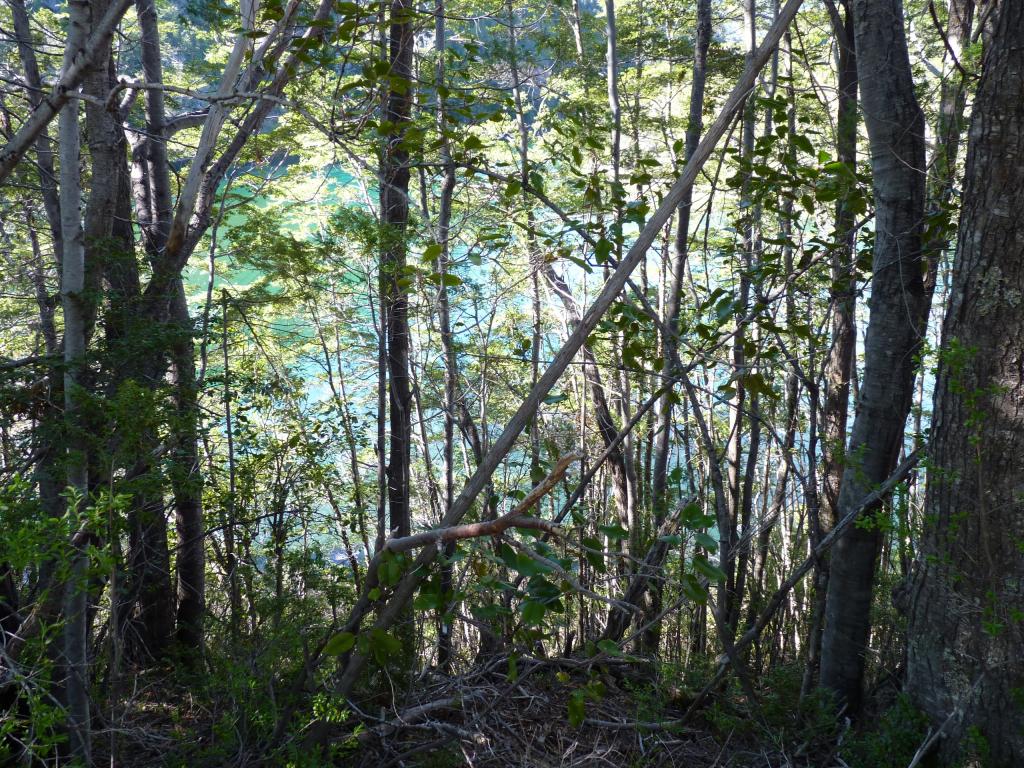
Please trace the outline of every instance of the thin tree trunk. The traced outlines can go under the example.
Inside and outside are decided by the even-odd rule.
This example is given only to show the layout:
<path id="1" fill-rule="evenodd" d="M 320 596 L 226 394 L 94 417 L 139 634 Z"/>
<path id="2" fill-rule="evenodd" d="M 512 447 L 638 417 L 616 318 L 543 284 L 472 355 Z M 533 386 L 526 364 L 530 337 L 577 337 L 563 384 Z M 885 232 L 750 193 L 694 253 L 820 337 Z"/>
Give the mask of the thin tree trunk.
<path id="1" fill-rule="evenodd" d="M 230 358 L 228 349 L 229 311 L 228 296 L 226 290 L 222 290 L 222 346 L 223 368 L 223 399 L 225 419 L 225 432 L 227 447 L 228 479 L 228 497 L 224 506 L 222 523 L 224 542 L 225 566 L 227 570 L 229 601 L 229 627 L 233 641 L 238 641 L 241 623 L 242 601 L 238 569 L 238 554 L 235 535 L 236 531 L 235 513 L 237 498 L 237 490 L 232 409 L 232 398 L 230 368 Z"/>
<path id="2" fill-rule="evenodd" d="M 88 458 L 80 407 L 83 393 L 78 390 L 84 373 L 89 313 L 85 291 L 87 266 L 84 236 L 81 220 L 81 201 L 79 101 L 71 98 L 60 110 L 58 129 L 60 164 L 60 206 L 63 249 L 62 254 L 61 300 L 64 324 L 64 413 L 67 447 L 66 475 L 68 484 L 78 494 L 77 510 L 80 514 L 88 503 Z M 89 557 L 83 541 L 71 549 L 69 574 L 64 585 L 63 667 L 69 754 L 88 765 L 91 761 L 88 681 L 88 577 Z M 69 4 L 69 24 L 64 63 L 65 70 L 70 68 L 75 56 L 85 42 L 89 23 L 89 3 L 78 0 Z"/>
<path id="3" fill-rule="evenodd" d="M 731 555 L 738 543 L 739 524 L 743 505 L 743 448 L 747 366 L 746 353 L 746 326 L 740 325 L 735 332 L 731 354 L 733 395 L 729 403 L 729 429 L 726 453 L 728 502 L 724 515 L 719 514 L 720 555 L 727 578 L 719 591 L 718 601 L 722 616 L 730 622 L 729 633 L 734 636 L 736 628 L 733 623 L 742 595 L 737 594 L 737 562 Z M 745 208 L 744 218 L 748 218 L 743 228 L 742 252 L 739 270 L 735 313 L 738 319 L 746 315 L 749 305 L 751 284 L 750 277 L 756 234 L 756 224 L 749 208 Z M 744 109 L 742 127 L 742 158 L 752 163 L 756 123 L 755 98 L 749 93 Z M 743 10 L 746 59 L 750 61 L 756 48 L 756 0 L 744 0 Z M 743 187 L 744 202 L 748 202 L 750 179 L 748 174 Z"/>
<path id="4" fill-rule="evenodd" d="M 677 336 L 681 331 L 680 312 L 688 252 L 692 194 L 692 188 L 684 196 L 678 207 L 671 276 L 665 302 L 664 322 L 672 333 L 662 335 L 662 370 L 667 374 L 674 370 L 674 361 L 678 355 Z M 711 35 L 711 0 L 698 0 L 691 85 L 683 164 L 689 163 L 698 145 L 703 125 L 703 114 L 707 73 L 707 58 Z M 668 509 L 668 467 L 672 444 L 671 437 L 673 429 L 673 392 L 668 392 L 658 401 L 655 434 L 655 445 L 652 472 L 651 502 L 656 529 L 662 524 Z M 645 610 L 644 624 L 662 611 L 663 583 L 657 580 L 652 587 Z M 657 649 L 660 639 L 660 625 L 655 624 L 643 637 L 642 650 L 648 654 Z"/>
<path id="5" fill-rule="evenodd" d="M 444 416 L 444 514 L 448 512 L 454 499 L 454 449 L 457 401 L 458 397 L 458 363 L 450 317 L 450 302 L 447 282 L 450 260 L 450 230 L 453 198 L 456 181 L 456 168 L 452 161 L 447 134 L 446 101 L 442 91 L 446 86 L 446 58 L 447 46 L 444 0 L 436 0 L 435 13 L 434 47 L 437 58 L 435 74 L 435 91 L 437 95 L 436 122 L 442 143 L 441 152 L 443 175 L 435 238 L 440 248 L 435 266 L 440 277 L 438 293 L 438 314 L 441 342 L 445 365 L 444 396 L 443 402 Z M 442 566 L 441 577 L 442 606 L 439 610 L 438 667 L 446 672 L 450 672 L 452 659 L 452 627 L 449 614 L 453 609 L 446 596 L 452 591 L 453 577 L 452 565 L 446 561 Z M 455 553 L 454 543 L 450 543 L 444 550 L 444 557 L 449 558 Z"/>
<path id="6" fill-rule="evenodd" d="M 175 321 L 179 324 L 178 337 L 172 351 L 174 374 L 174 396 L 177 419 L 176 441 L 171 479 L 175 506 L 175 518 L 178 541 L 175 570 L 177 599 L 176 626 L 176 640 L 189 659 L 196 663 L 201 656 L 203 647 L 203 622 L 205 611 L 205 535 L 202 499 L 203 481 L 199 463 L 198 446 L 199 410 L 192 325 L 183 285 L 179 279 L 173 308 Z"/>
<path id="7" fill-rule="evenodd" d="M 838 500 L 844 462 L 850 394 L 850 381 L 853 371 L 856 340 L 855 217 L 847 201 L 840 198 L 836 206 L 835 237 L 842 245 L 832 255 L 831 338 L 824 369 L 824 392 L 820 423 L 822 444 L 820 506 L 810 510 L 812 535 L 820 538 L 831 530 L 837 518 Z M 844 19 L 832 19 L 838 47 L 838 102 L 836 147 L 838 158 L 852 171 L 856 170 L 858 125 L 857 96 L 857 64 L 852 10 L 848 0 L 844 4 Z M 820 659 L 821 639 L 829 572 L 827 555 L 816 567 L 813 590 L 811 629 L 808 640 L 808 657 L 804 689 L 808 690 L 817 670 Z"/>
<path id="8" fill-rule="evenodd" d="M 380 199 L 382 241 L 381 264 L 384 291 L 381 300 L 381 312 L 387 340 L 388 396 L 390 434 L 387 470 L 389 530 L 393 536 L 408 536 L 411 531 L 409 496 L 412 393 L 409 374 L 409 344 L 408 299 L 404 271 L 406 264 L 406 230 L 409 212 L 409 153 L 403 142 L 412 107 L 413 5 L 409 0 L 392 0 L 390 9 L 389 57 L 391 78 L 402 82 L 388 90 L 384 118 L 396 127 L 382 151 Z"/>

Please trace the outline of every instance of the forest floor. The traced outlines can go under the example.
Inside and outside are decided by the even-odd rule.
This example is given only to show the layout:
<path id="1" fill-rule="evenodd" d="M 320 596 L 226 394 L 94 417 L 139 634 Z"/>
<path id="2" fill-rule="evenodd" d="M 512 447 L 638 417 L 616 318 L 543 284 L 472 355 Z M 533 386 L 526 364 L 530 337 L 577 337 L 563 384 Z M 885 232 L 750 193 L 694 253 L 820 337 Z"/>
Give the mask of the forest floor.
<path id="1" fill-rule="evenodd" d="M 259 723 L 233 709 L 238 703 L 227 696 L 215 704 L 198 699 L 187 687 L 168 685 L 168 678 L 136 679 L 126 703 L 103 714 L 107 726 L 96 745 L 100 763 L 122 766 L 318 766 L 456 768 L 537 768 L 577 766 L 719 768 L 849 768 L 908 764 L 896 752 L 913 748 L 919 738 L 912 727 L 898 735 L 902 748 L 853 734 L 814 696 L 800 702 L 798 669 L 764 683 L 755 706 L 732 685 L 721 690 L 684 721 L 694 693 L 653 679 L 650 667 L 624 658 L 597 665 L 575 660 L 518 658 L 511 669 L 506 657 L 451 678 L 430 670 L 415 681 L 396 708 L 371 700 L 334 714 L 330 758 L 314 758 L 301 745 L 302 732 L 291 735 L 291 745 L 269 757 Z"/>

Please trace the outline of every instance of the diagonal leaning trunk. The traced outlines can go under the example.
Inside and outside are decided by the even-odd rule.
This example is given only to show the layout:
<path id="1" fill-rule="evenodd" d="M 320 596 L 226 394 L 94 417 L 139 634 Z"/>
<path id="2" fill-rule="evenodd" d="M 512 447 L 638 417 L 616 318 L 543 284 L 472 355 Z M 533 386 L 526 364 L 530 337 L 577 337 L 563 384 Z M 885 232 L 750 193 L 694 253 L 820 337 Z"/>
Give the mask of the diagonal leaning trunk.
<path id="1" fill-rule="evenodd" d="M 919 320 L 925 295 L 922 273 L 922 245 L 925 193 L 924 117 L 916 99 L 904 31 L 902 0 L 855 0 L 853 7 L 858 79 L 870 146 L 876 214 L 870 313 L 864 349 L 864 373 L 836 510 L 837 519 L 844 516 L 896 467 L 911 399 L 914 363 L 924 333 Z M 870 626 L 875 566 L 882 534 L 878 526 L 868 525 L 850 528 L 838 542 L 832 555 L 822 644 L 821 683 L 854 713 L 860 707 Z"/>
<path id="2" fill-rule="evenodd" d="M 963 738 L 972 732 L 988 747 L 984 765 L 997 768 L 1024 765 L 1024 662 L 1024 591 L 1024 503 L 1021 491 L 1024 449 L 1024 317 L 1019 306 L 1024 289 L 1024 164 L 1024 105 L 1019 98 L 1024 86 L 1024 3 L 1005 0 L 988 4 L 982 67 L 969 135 L 960 226 L 936 385 L 922 557 L 912 593 L 908 650 L 908 688 L 916 703 L 929 715 L 942 737 L 937 740 L 940 765 L 951 765 L 969 757 Z"/>

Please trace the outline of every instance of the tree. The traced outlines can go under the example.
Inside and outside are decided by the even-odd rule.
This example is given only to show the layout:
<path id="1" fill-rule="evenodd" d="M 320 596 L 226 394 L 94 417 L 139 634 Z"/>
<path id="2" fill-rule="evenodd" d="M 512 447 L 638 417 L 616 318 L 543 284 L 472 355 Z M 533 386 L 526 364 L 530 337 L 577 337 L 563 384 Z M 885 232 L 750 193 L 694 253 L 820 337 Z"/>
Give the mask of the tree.
<path id="1" fill-rule="evenodd" d="M 1024 153 L 1024 109 L 1013 95 L 1024 88 L 1024 6 L 1011 2 L 984 3 L 984 50 L 969 134 L 961 216 L 935 394 L 924 538 L 913 591 L 908 642 L 908 690 L 934 723 L 941 763 L 948 766 L 973 756 L 992 766 L 1020 765 L 1024 758 L 1024 678 L 1019 653 L 1024 644 L 1024 606 L 1019 585 L 1024 569 L 1024 510 L 1020 488 L 1024 427 L 1020 362 L 1024 354 L 1024 330 L 1018 300 L 1024 280 L 1024 230 L 1018 214 L 1024 204 L 1024 166 L 1006 160 Z"/>
<path id="2" fill-rule="evenodd" d="M 389 57 L 391 76 L 383 117 L 385 144 L 382 152 L 380 178 L 381 234 L 381 308 L 387 354 L 390 439 L 387 469 L 389 527 L 392 535 L 405 536 L 411 532 L 409 488 L 412 394 L 409 376 L 409 345 L 408 300 L 406 268 L 406 230 L 409 214 L 409 151 L 405 142 L 407 125 L 411 118 L 413 83 L 413 6 L 404 0 L 394 0 L 390 7 Z"/>
<path id="3" fill-rule="evenodd" d="M 870 146 L 875 208 L 875 229 L 869 319 L 864 347 L 864 371 L 838 501 L 837 517 L 845 516 L 871 488 L 890 474 L 898 459 L 911 400 L 914 365 L 924 331 L 918 324 L 925 295 L 921 268 L 925 196 L 924 118 L 915 95 L 905 33 L 901 0 L 855 0 L 853 7 L 858 80 Z M 875 569 L 882 533 L 878 522 L 869 519 L 840 538 L 831 557 L 821 664 L 821 685 L 835 692 L 853 713 L 860 708 L 869 634 Z"/>
<path id="4" fill-rule="evenodd" d="M 61 301 L 64 318 L 64 420 L 68 437 L 67 482 L 76 496 L 71 509 L 81 514 L 88 503 L 88 459 L 82 403 L 87 390 L 85 386 L 86 352 L 89 334 L 90 298 L 86 292 L 86 249 L 81 217 L 81 199 L 79 102 L 72 98 L 60 110 L 58 132 L 60 167 L 60 203 L 62 236 L 61 269 Z M 63 613 L 65 617 L 63 652 L 65 677 L 64 688 L 68 717 L 70 756 L 88 763 L 91 759 L 88 686 L 88 558 L 83 541 L 72 551 L 70 573 L 64 585 Z M 89 21 L 87 4 L 72 3 L 65 55 L 65 70 L 70 68 L 88 33 Z"/>
<path id="5" fill-rule="evenodd" d="M 662 370 L 671 371 L 678 355 L 678 339 L 682 329 L 680 319 L 689 247 L 692 189 L 688 190 L 677 210 L 671 278 L 666 300 L 664 319 L 670 333 L 662 334 L 663 357 Z M 711 0 L 698 0 L 689 109 L 685 139 L 684 162 L 688 162 L 697 148 L 703 124 L 708 49 L 711 41 Z M 655 527 L 662 525 L 668 512 L 668 476 L 673 423 L 673 397 L 669 391 L 658 400 L 651 496 Z M 660 582 L 651 587 L 649 615 L 656 615 L 661 609 L 663 590 Z M 656 648 L 659 640 L 657 624 L 644 639 L 648 650 Z"/>

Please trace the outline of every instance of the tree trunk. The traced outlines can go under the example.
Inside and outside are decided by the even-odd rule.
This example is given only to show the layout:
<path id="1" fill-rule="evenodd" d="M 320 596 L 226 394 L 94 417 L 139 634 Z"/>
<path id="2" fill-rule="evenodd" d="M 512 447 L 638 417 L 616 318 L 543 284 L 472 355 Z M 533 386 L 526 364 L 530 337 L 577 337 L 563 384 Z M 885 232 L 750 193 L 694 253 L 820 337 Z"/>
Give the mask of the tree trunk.
<path id="1" fill-rule="evenodd" d="M 84 373 L 89 313 L 85 291 L 87 266 L 84 234 L 81 222 L 81 200 L 79 102 L 73 98 L 60 110 L 58 131 L 60 164 L 60 205 L 63 249 L 61 255 L 61 299 L 64 323 L 64 413 L 67 447 L 67 483 L 78 495 L 78 512 L 82 512 L 88 503 L 88 470 L 87 445 L 82 427 L 80 382 Z M 72 758 L 89 765 L 91 758 L 88 681 L 88 578 L 89 559 L 84 541 L 78 546 L 73 546 L 69 555 L 71 562 L 64 588 L 63 607 L 63 662 L 66 721 L 69 738 L 68 748 Z M 89 3 L 79 0 L 69 4 L 69 26 L 64 63 L 66 69 L 85 41 L 89 23 Z"/>
<path id="2" fill-rule="evenodd" d="M 203 619 L 205 612 L 205 541 L 202 496 L 203 483 L 199 465 L 198 444 L 199 410 L 192 326 L 183 285 L 180 279 L 176 286 L 177 295 L 173 304 L 174 320 L 179 326 L 172 351 L 175 408 L 178 421 L 171 480 L 175 507 L 175 521 L 178 541 L 175 571 L 176 577 L 177 604 L 175 638 L 190 660 L 197 663 L 203 647 Z"/>
<path id="3" fill-rule="evenodd" d="M 447 127 L 446 99 L 443 94 L 446 87 L 446 59 L 447 43 L 444 0 L 435 0 L 435 54 L 437 58 L 435 74 L 435 90 L 437 94 L 436 123 L 441 139 L 441 157 L 443 176 L 436 229 L 436 239 L 440 249 L 436 265 L 440 280 L 438 291 L 438 311 L 439 329 L 445 365 L 444 394 L 444 443 L 443 448 L 444 470 L 444 513 L 449 510 L 454 499 L 454 450 L 457 402 L 459 398 L 458 383 L 458 358 L 451 326 L 449 293 L 446 279 L 450 261 L 450 230 L 453 198 L 456 182 L 456 169 L 452 160 L 446 131 Z M 442 565 L 441 580 L 442 605 L 438 617 L 438 665 L 445 673 L 450 672 L 452 659 L 452 624 L 449 614 L 453 609 L 447 598 L 453 587 L 453 567 L 447 562 Z M 454 541 L 445 548 L 444 555 L 449 558 L 454 555 L 455 548 Z"/>
<path id="4" fill-rule="evenodd" d="M 820 504 L 810 508 L 812 535 L 819 538 L 827 534 L 835 524 L 844 462 L 851 383 L 856 342 L 855 217 L 847 201 L 840 198 L 836 206 L 835 240 L 843 245 L 832 254 L 831 341 L 825 361 L 823 402 L 821 412 L 821 437 L 822 443 Z M 838 65 L 837 156 L 852 172 L 856 170 L 858 125 L 857 98 L 857 63 L 852 9 L 846 0 L 843 19 L 833 18 L 833 27 L 839 46 Z M 829 559 L 827 555 L 816 565 L 812 601 L 812 612 L 804 690 L 808 690 L 816 674 L 820 659 L 821 637 L 829 576 Z"/>
<path id="5" fill-rule="evenodd" d="M 987 758 L 975 753 L 988 766 L 1016 766 L 1024 763 L 1024 667 L 1020 661 L 1024 638 L 1024 599 L 1019 585 L 1024 571 L 1024 509 L 1020 488 L 1024 450 L 1024 388 L 1020 367 L 1024 354 L 1024 321 L 1019 304 L 1024 277 L 1024 232 L 1019 215 L 1024 206 L 1024 165 L 1016 161 L 1024 155 L 1024 108 L 1017 97 L 1024 89 L 1024 4 L 1006 1 L 989 3 L 985 29 L 985 49 L 970 131 L 960 227 L 935 396 L 926 515 L 927 524 L 911 607 L 908 661 L 908 687 L 915 700 L 944 731 L 939 744 L 940 763 L 947 766 L 972 757 L 963 741 L 968 734 Z"/>
<path id="6" fill-rule="evenodd" d="M 391 86 L 387 96 L 384 119 L 395 127 L 383 150 L 380 175 L 381 179 L 380 195 L 382 240 L 381 267 L 383 280 L 382 315 L 387 341 L 388 393 L 390 435 L 387 470 L 389 527 L 392 536 L 408 536 L 411 531 L 409 496 L 412 397 L 409 372 L 409 344 L 408 297 L 404 272 L 406 264 L 406 230 L 409 212 L 409 152 L 404 144 L 405 128 L 411 118 L 413 86 L 412 63 L 414 41 L 412 24 L 414 9 L 410 0 L 392 0 L 390 11 L 389 55 L 391 78 L 400 82 L 400 86 Z"/>
<path id="7" fill-rule="evenodd" d="M 711 36 L 711 0 L 698 0 L 690 100 L 683 162 L 689 162 L 697 148 L 703 125 L 704 96 L 707 71 L 707 57 Z M 663 523 L 668 510 L 668 468 L 673 426 L 673 393 L 668 391 L 658 402 L 651 493 L 655 530 Z M 670 331 L 680 334 L 680 307 L 688 254 L 689 227 L 692 201 L 692 190 L 688 190 L 678 207 L 671 281 L 666 298 L 665 321 Z M 667 333 L 663 338 L 663 372 L 672 372 L 678 351 L 677 337 Z M 661 611 L 663 584 L 659 579 L 653 583 L 646 609 L 644 624 Z M 658 647 L 660 635 L 660 625 L 655 625 L 643 636 L 642 645 L 644 651 L 650 653 Z"/>
<path id="8" fill-rule="evenodd" d="M 726 451 L 728 503 L 726 515 L 719 515 L 720 561 L 727 577 L 719 592 L 719 608 L 729 624 L 727 631 L 731 638 L 735 633 L 735 619 L 742 596 L 737 593 L 737 565 L 733 553 L 739 541 L 739 524 L 743 503 L 743 437 L 746 407 L 746 385 L 747 366 L 746 351 L 747 341 L 745 325 L 740 324 L 735 331 L 731 353 L 733 394 L 729 403 L 729 428 Z M 744 207 L 742 217 L 746 221 L 743 227 L 742 252 L 739 267 L 735 315 L 738 321 L 745 316 L 749 307 L 751 284 L 750 277 L 756 234 L 756 224 L 751 207 Z M 742 129 L 742 158 L 749 163 L 753 162 L 756 121 L 755 99 L 752 93 L 748 95 L 743 114 Z M 746 61 L 750 61 L 756 49 L 756 0 L 744 0 L 743 9 Z M 750 176 L 748 172 L 743 185 L 743 203 L 749 203 Z"/>
<path id="9" fill-rule="evenodd" d="M 838 501 L 837 516 L 842 517 L 894 469 L 902 444 L 904 426 L 911 402 L 914 359 L 919 350 L 923 331 L 917 321 L 925 297 L 921 265 L 925 190 L 924 119 L 915 95 L 904 30 L 902 0 L 854 0 L 854 20 L 857 67 L 864 117 L 870 141 L 876 213 L 870 315 L 864 347 L 865 368 Z M 875 566 L 882 532 L 879 525 L 854 527 L 842 536 L 834 550 L 826 602 L 826 622 L 822 643 L 821 684 L 835 692 L 853 713 L 860 707 L 868 641 Z"/>

